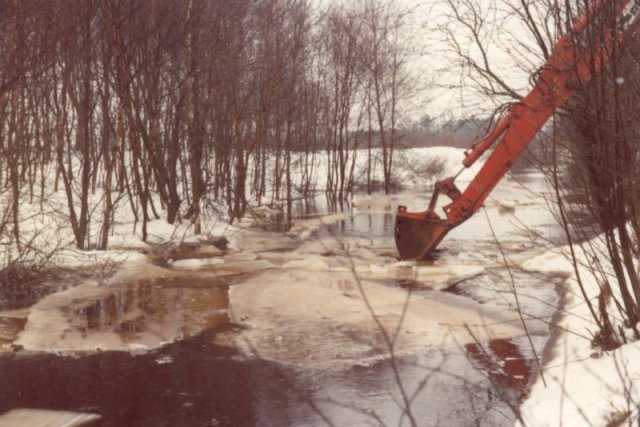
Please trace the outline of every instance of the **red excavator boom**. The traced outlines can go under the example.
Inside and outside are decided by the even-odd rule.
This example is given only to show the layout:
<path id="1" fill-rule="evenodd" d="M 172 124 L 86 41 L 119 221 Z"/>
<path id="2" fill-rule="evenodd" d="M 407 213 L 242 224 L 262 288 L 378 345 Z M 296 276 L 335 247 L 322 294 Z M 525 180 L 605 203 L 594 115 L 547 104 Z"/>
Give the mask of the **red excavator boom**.
<path id="1" fill-rule="evenodd" d="M 407 212 L 405 205 L 398 207 L 395 226 L 395 240 L 401 259 L 427 259 L 448 231 L 464 222 L 477 211 L 490 193 L 546 122 L 582 84 L 589 81 L 594 73 L 599 72 L 608 60 L 613 50 L 620 42 L 624 29 L 637 24 L 637 16 L 640 10 L 640 0 L 635 0 L 632 5 L 629 0 L 605 0 L 595 3 L 588 11 L 576 20 L 570 33 L 566 34 L 559 39 L 545 65 L 539 70 L 535 84 L 529 93 L 517 103 L 512 104 L 489 132 L 466 152 L 462 164 L 468 168 L 491 147 L 495 148 L 477 174 L 462 193 L 456 186 L 454 177 L 438 181 L 427 211 L 417 213 Z M 589 47 L 580 42 L 585 27 L 608 9 L 615 13 L 618 22 L 613 26 L 599 31 L 599 36 Z M 434 211 L 439 194 L 447 195 L 453 201 L 443 208 L 447 218 L 442 218 Z"/>

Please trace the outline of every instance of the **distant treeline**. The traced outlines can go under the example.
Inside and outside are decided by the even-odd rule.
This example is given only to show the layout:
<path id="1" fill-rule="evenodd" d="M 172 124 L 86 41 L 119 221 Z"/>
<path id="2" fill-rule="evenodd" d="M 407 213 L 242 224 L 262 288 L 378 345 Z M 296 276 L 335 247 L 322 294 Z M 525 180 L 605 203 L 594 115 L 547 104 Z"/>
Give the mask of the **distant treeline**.
<path id="1" fill-rule="evenodd" d="M 467 148 L 475 141 L 483 136 L 487 131 L 491 123 L 490 119 L 480 119 L 472 117 L 469 118 L 453 118 L 441 123 L 435 123 L 430 121 L 421 120 L 408 126 L 402 126 L 395 130 L 394 138 L 395 142 L 394 147 L 399 148 L 413 148 L 439 146 L 446 146 L 458 148 Z M 371 132 L 371 148 L 382 148 L 382 141 L 389 140 L 390 132 L 383 138 L 378 130 L 361 129 L 354 131 L 349 131 L 347 141 L 348 148 L 364 148 L 357 144 L 364 139 L 369 137 L 368 132 Z M 302 146 L 293 148 L 302 152 L 306 147 Z"/>

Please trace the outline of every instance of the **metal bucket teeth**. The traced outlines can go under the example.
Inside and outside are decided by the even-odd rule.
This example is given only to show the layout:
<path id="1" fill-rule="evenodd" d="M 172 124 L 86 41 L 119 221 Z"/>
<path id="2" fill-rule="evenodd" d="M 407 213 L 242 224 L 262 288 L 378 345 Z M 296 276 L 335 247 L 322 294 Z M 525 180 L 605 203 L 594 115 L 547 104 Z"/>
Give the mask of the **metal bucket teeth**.
<path id="1" fill-rule="evenodd" d="M 414 213 L 406 212 L 406 207 L 399 205 L 395 223 L 395 242 L 401 259 L 411 259 L 424 260 L 429 259 L 432 252 L 450 229 L 447 225 L 447 221 L 440 219 L 435 213 L 431 212 Z"/>

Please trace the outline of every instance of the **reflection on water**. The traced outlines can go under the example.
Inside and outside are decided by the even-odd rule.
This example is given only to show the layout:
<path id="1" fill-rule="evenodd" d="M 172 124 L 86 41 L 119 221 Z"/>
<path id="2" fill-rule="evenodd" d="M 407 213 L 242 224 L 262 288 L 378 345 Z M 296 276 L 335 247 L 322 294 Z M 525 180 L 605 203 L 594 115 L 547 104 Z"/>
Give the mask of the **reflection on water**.
<path id="1" fill-rule="evenodd" d="M 433 286 L 424 282 L 413 279 L 407 279 L 395 278 L 397 279 L 392 279 L 372 280 L 379 283 L 389 286 L 398 287 L 412 292 L 414 291 L 418 291 L 433 290 Z"/>
<path id="2" fill-rule="evenodd" d="M 327 229 L 330 233 L 342 236 L 357 237 L 380 238 L 391 238 L 393 234 L 394 223 L 395 219 L 393 214 L 389 213 L 359 213 L 351 216 L 346 219 L 340 220 L 328 225 Z"/>
<path id="3" fill-rule="evenodd" d="M 487 346 L 476 343 L 469 343 L 465 345 L 465 350 L 479 369 L 487 373 L 492 383 L 498 392 L 515 392 L 518 402 L 522 402 L 528 395 L 527 387 L 531 378 L 532 370 L 532 360 L 524 357 L 519 348 L 512 340 L 506 339 L 495 339 L 490 341 Z"/>
<path id="4" fill-rule="evenodd" d="M 54 286 L 44 280 L 44 273 L 39 272 L 37 277 L 22 277 L 19 275 L 10 278 L 4 277 L 3 273 L 0 273 L 0 311 L 26 308 L 32 305 L 45 296 L 58 291 L 65 289 L 68 285 Z M 63 280 L 60 276 L 54 280 Z"/>
<path id="5" fill-rule="evenodd" d="M 268 210 L 266 212 L 257 214 L 255 220 L 255 224 L 261 229 L 265 231 L 276 232 L 285 232 L 290 230 L 293 221 L 301 219 L 306 219 L 324 215 L 330 212 L 341 212 L 350 210 L 350 204 L 345 202 L 342 206 L 331 204 L 327 197 L 318 195 L 314 197 L 302 198 L 292 200 L 291 211 L 291 220 L 290 222 L 284 209 Z"/>
<path id="6" fill-rule="evenodd" d="M 12 343 L 15 338 L 19 332 L 23 330 L 27 320 L 26 317 L 22 317 L 0 316 L 0 345 L 8 344 Z"/>
<path id="7" fill-rule="evenodd" d="M 342 205 L 331 203 L 325 195 L 312 198 L 295 200 L 292 206 L 292 221 L 309 219 L 317 217 L 322 217 L 331 213 L 347 212 L 352 214 L 345 219 L 338 220 L 326 226 L 326 230 L 334 234 L 346 237 L 361 237 L 390 238 L 393 234 L 395 216 L 390 206 L 386 207 L 387 212 L 375 212 L 369 213 L 355 212 L 352 204 L 346 200 Z M 271 211 L 260 215 L 257 225 L 265 231 L 278 232 L 285 232 L 290 230 L 292 224 L 288 222 L 286 213 L 279 211 Z"/>
<path id="8" fill-rule="evenodd" d="M 177 287 L 139 286 L 114 289 L 114 292 L 106 295 L 102 298 L 90 300 L 76 308 L 70 315 L 74 326 L 87 334 L 98 331 L 112 330 L 122 337 L 125 342 L 135 340 L 137 334 L 146 332 L 151 325 L 166 325 L 167 329 L 180 328 L 180 334 L 188 335 L 206 328 L 229 323 L 228 309 L 229 305 L 228 286 L 220 286 L 217 282 L 215 287 L 203 286 L 188 287 L 182 286 Z"/>

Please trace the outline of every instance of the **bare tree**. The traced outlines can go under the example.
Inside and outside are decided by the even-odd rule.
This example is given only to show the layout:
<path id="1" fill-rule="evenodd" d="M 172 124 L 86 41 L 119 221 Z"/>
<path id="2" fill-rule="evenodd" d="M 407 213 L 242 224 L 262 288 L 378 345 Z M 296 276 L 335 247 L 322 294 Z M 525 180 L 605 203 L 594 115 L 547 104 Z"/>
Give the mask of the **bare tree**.
<path id="1" fill-rule="evenodd" d="M 370 81 L 368 97 L 376 118 L 382 152 L 382 162 L 385 194 L 389 194 L 392 190 L 394 153 L 398 143 L 398 134 L 397 129 L 400 110 L 400 102 L 406 95 L 405 91 L 411 87 L 406 68 L 409 51 L 407 42 L 403 39 L 408 11 L 401 9 L 395 1 L 389 0 L 382 2 L 367 0 L 364 4 L 364 28 L 366 36 L 366 55 L 364 60 L 368 67 L 368 73 Z"/>
<path id="2" fill-rule="evenodd" d="M 599 328 L 594 343 L 610 349 L 625 340 L 623 326 L 630 327 L 637 339 L 638 304 L 640 300 L 640 280 L 635 265 L 638 238 L 637 199 L 635 190 L 637 181 L 637 160 L 630 145 L 638 130 L 632 118 L 637 108 L 631 99 L 638 77 L 637 49 L 638 43 L 637 29 L 625 29 L 624 43 L 611 43 L 610 50 L 597 48 L 613 32 L 613 38 L 620 37 L 626 24 L 624 19 L 616 18 L 615 2 L 604 4 L 588 1 L 573 4 L 555 1 L 535 2 L 524 0 L 515 4 L 508 2 L 491 2 L 489 7 L 470 0 L 449 0 L 450 18 L 448 27 L 441 27 L 448 35 L 450 46 L 479 92 L 501 103 L 520 101 L 520 86 L 525 80 L 496 67 L 496 50 L 501 48 L 521 76 L 537 76 L 537 64 L 549 57 L 551 48 L 560 34 L 571 30 L 573 17 L 586 12 L 589 24 L 579 33 L 571 33 L 573 44 L 586 52 L 591 78 L 588 82 L 576 72 L 572 86 L 575 95 L 559 113 L 547 137 L 554 143 L 550 159 L 554 166 L 547 169 L 556 188 L 559 220 L 565 229 L 578 279 L 585 299 Z M 598 282 L 601 294 L 597 302 L 591 302 L 582 282 L 580 271 L 584 262 Z M 624 324 L 615 326 L 610 310 L 616 306 L 625 319 Z M 528 37 L 516 36 L 516 28 L 527 29 Z M 617 287 L 622 300 L 618 302 L 611 289 Z M 613 266 L 613 275 L 608 272 L 604 259 Z M 602 246 L 592 239 L 597 235 L 602 236 Z M 602 62 L 607 62 L 607 66 L 600 70 Z"/>

